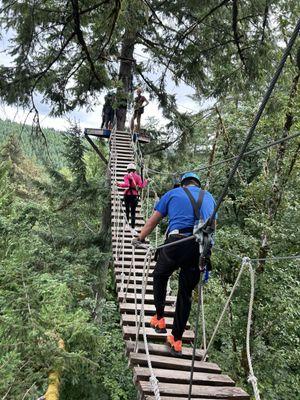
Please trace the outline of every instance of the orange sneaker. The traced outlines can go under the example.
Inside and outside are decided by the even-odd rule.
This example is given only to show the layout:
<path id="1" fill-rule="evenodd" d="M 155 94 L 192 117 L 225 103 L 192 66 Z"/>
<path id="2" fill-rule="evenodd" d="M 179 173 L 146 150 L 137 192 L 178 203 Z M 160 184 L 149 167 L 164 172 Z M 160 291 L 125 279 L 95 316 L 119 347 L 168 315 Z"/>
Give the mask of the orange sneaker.
<path id="1" fill-rule="evenodd" d="M 168 335 L 167 338 L 167 342 L 171 349 L 170 351 L 173 356 L 177 356 L 177 357 L 182 355 L 182 341 L 180 340 L 175 341 L 173 335 Z"/>
<path id="2" fill-rule="evenodd" d="M 162 318 L 158 320 L 157 317 L 157 315 L 155 315 L 151 318 L 150 322 L 150 326 L 155 329 L 156 332 L 159 333 L 167 333 L 165 320 L 166 319 Z"/>

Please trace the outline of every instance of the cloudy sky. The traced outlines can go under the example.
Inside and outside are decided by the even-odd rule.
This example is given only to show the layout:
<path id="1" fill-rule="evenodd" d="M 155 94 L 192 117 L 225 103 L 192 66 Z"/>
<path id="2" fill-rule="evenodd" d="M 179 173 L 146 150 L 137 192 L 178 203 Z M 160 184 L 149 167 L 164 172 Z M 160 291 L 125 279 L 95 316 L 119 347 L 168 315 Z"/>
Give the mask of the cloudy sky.
<path id="1" fill-rule="evenodd" d="M 36 104 L 40 114 L 40 121 L 43 128 L 50 127 L 61 130 L 67 129 L 70 119 L 78 122 L 82 129 L 87 127 L 92 128 L 98 128 L 101 122 L 101 113 L 103 102 L 104 93 L 99 95 L 99 100 L 93 110 L 87 110 L 83 108 L 77 109 L 61 118 L 54 118 L 49 116 L 49 109 L 46 103 L 44 104 L 40 95 L 35 96 Z M 167 89 L 168 93 L 176 95 L 179 112 L 195 113 L 199 111 L 200 107 L 199 103 L 192 100 L 191 96 L 194 94 L 194 90 L 189 86 L 182 82 L 177 87 L 169 76 L 167 80 Z M 17 122 L 30 124 L 32 121 L 32 115 L 28 115 L 28 111 L 16 106 L 8 106 L 0 101 L 0 119 L 9 119 Z M 7 52 L 9 45 L 9 38 L 13 35 L 2 32 L 3 37 L 0 37 L 0 61 L 2 65 L 9 66 L 12 61 Z M 156 101 L 151 100 L 150 104 L 145 108 L 145 112 L 143 116 L 144 121 L 151 117 L 157 118 L 162 126 L 169 121 L 164 119 Z M 133 56 L 139 61 L 147 62 L 147 54 L 143 53 L 143 48 L 139 47 Z M 161 73 L 157 72 L 150 77 L 154 80 L 159 79 Z M 147 91 L 143 93 L 147 98 Z"/>

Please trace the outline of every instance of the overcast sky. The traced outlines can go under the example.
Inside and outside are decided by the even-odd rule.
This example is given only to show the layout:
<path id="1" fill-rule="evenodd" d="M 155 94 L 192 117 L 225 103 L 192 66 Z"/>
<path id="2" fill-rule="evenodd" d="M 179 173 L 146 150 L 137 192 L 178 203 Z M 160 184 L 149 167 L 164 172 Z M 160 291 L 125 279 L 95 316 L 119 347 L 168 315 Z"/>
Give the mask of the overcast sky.
<path id="1" fill-rule="evenodd" d="M 38 110 L 40 114 L 40 118 L 41 126 L 45 128 L 49 127 L 61 130 L 67 129 L 70 119 L 78 122 L 82 129 L 87 127 L 92 128 L 97 128 L 101 123 L 101 112 L 105 93 L 99 94 L 99 100 L 93 110 L 86 110 L 85 108 L 77 109 L 61 118 L 54 118 L 49 116 L 49 107 L 43 101 L 42 96 L 37 95 L 35 99 Z M 194 95 L 194 90 L 189 86 L 182 82 L 177 87 L 169 76 L 167 80 L 167 92 L 176 96 L 179 112 L 195 113 L 199 111 L 200 107 L 199 103 L 192 100 L 190 96 Z M 7 106 L 1 100 L 0 107 L 0 119 L 9 119 L 18 122 L 31 124 L 32 120 L 32 115 L 28 115 L 28 111 L 16 106 Z M 147 118 L 154 117 L 159 120 L 160 125 L 165 125 L 168 121 L 162 117 L 162 113 L 158 106 L 158 102 L 151 100 L 150 104 L 145 109 L 142 124 Z M 11 60 L 6 52 L 9 46 L 9 40 L 10 34 L 2 32 L 3 36 L 0 40 L 0 44 L 1 64 L 8 66 L 11 64 Z M 144 53 L 142 47 L 138 47 L 135 52 L 134 57 L 139 61 L 147 62 L 147 54 Z M 151 73 L 151 79 L 156 80 L 160 78 L 160 72 Z M 147 93 L 145 90 L 144 94 L 147 98 Z"/>

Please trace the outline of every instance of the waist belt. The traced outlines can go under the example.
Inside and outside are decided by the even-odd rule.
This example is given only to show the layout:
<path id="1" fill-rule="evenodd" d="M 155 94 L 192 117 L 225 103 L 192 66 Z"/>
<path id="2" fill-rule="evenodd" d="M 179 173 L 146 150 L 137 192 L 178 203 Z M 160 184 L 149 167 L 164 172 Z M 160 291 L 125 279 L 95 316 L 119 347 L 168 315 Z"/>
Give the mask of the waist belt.
<path id="1" fill-rule="evenodd" d="M 177 235 L 188 236 L 192 234 L 193 234 L 193 229 L 195 228 L 191 227 L 186 227 L 188 228 L 175 229 L 171 231 L 168 234 L 168 238 L 171 235 Z"/>

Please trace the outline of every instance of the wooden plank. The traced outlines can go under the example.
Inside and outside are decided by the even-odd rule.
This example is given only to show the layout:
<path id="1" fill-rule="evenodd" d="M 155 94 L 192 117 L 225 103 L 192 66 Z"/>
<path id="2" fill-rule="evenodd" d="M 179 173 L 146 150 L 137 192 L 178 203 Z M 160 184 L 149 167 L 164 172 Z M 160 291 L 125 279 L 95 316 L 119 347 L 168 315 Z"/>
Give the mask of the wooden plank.
<path id="1" fill-rule="evenodd" d="M 131 153 L 132 155 L 133 151 L 133 150 L 130 143 L 126 142 L 121 143 L 123 144 L 120 143 L 116 145 L 117 154 L 118 154 L 120 150 L 125 150 Z"/>
<path id="2" fill-rule="evenodd" d="M 143 218 L 143 217 L 139 211 L 142 209 L 139 207 L 137 207 L 136 210 L 136 216 L 140 217 L 138 218 Z M 118 215 L 118 211 L 116 207 L 115 211 L 113 208 L 111 211 L 111 215 L 116 216 Z"/>
<path id="3" fill-rule="evenodd" d="M 130 132 L 126 131 L 118 131 L 112 136 L 115 137 L 117 139 L 122 139 L 124 138 L 132 140 L 132 134 L 131 136 Z M 118 142 L 118 140 L 115 141 Z"/>
<path id="4" fill-rule="evenodd" d="M 144 280 L 145 279 L 141 276 L 136 276 L 136 283 L 142 283 Z M 117 274 L 116 273 L 115 278 L 117 282 L 121 282 L 122 281 L 122 277 L 121 274 Z M 153 284 L 153 277 L 148 277 L 148 282 L 149 284 Z M 134 283 L 134 277 L 131 277 L 129 280 L 130 283 Z M 125 279 L 125 280 L 127 284 L 128 278 L 128 274 Z"/>
<path id="5" fill-rule="evenodd" d="M 123 265 L 123 261 L 128 263 L 128 265 L 131 265 L 132 258 L 132 254 L 128 251 L 126 254 L 124 250 L 124 258 L 123 255 L 123 250 L 119 251 L 117 259 L 117 252 L 118 248 L 114 249 L 113 253 L 115 257 L 116 262 L 116 266 Z M 134 262 L 136 266 L 140 266 L 144 265 L 145 254 L 136 254 L 134 258 Z M 150 267 L 154 267 L 155 265 L 155 261 L 151 261 Z"/>
<path id="6" fill-rule="evenodd" d="M 142 285 L 138 285 L 130 284 L 127 286 L 127 281 L 125 280 L 124 288 L 124 292 L 127 288 L 127 292 L 130 293 L 134 292 L 135 289 L 138 292 L 136 293 L 141 293 L 142 291 Z M 153 285 L 149 285 L 149 283 L 146 287 L 146 293 L 153 293 Z M 121 283 L 117 283 L 117 285 L 116 286 L 118 291 L 120 291 L 122 287 Z"/>
<path id="7" fill-rule="evenodd" d="M 143 274 L 143 270 L 142 268 L 138 269 L 137 267 L 135 274 L 136 272 L 136 276 L 142 276 Z M 121 274 L 122 272 L 122 268 L 115 268 L 114 270 L 115 274 Z M 128 277 L 129 273 L 130 268 L 124 268 L 124 272 Z M 151 269 L 149 273 L 149 276 L 153 276 L 153 269 Z"/>
<path id="8" fill-rule="evenodd" d="M 133 303 L 124 302 L 120 302 L 119 305 L 120 312 L 124 312 L 132 314 L 136 313 L 135 312 L 135 304 Z M 155 306 L 151 304 L 146 304 L 144 305 L 145 315 L 153 316 L 156 312 Z M 172 306 L 165 306 L 164 312 L 165 316 L 174 316 L 175 312 L 175 308 Z"/>
<path id="9" fill-rule="evenodd" d="M 138 269 L 143 269 L 143 265 L 144 265 L 143 261 L 141 261 L 135 260 L 135 268 Z M 122 255 L 120 255 L 118 260 L 114 262 L 114 263 L 117 269 L 118 267 L 123 265 L 122 259 Z M 131 260 L 129 261 L 124 260 L 124 266 L 130 267 L 131 265 Z M 155 266 L 156 264 L 155 262 L 151 262 L 150 267 L 151 271 Z"/>
<path id="10" fill-rule="evenodd" d="M 171 335 L 171 330 L 167 328 L 167 333 L 157 333 L 154 329 L 150 327 L 146 327 L 145 330 L 148 339 L 151 339 L 165 342 L 166 340 L 167 335 Z M 136 328 L 135 326 L 131 326 L 125 325 L 127 326 L 122 326 L 123 335 L 124 339 L 130 339 L 130 338 L 134 339 L 136 336 Z M 186 330 L 183 334 L 182 338 L 183 342 L 191 343 L 194 339 L 194 332 L 190 330 Z M 143 331 L 141 328 L 140 330 L 139 336 L 141 340 L 143 337 Z"/>
<path id="11" fill-rule="evenodd" d="M 126 254 L 124 254 L 124 260 L 121 252 L 120 254 L 120 251 L 117 258 L 117 251 L 113 252 L 114 258 L 114 264 L 116 269 L 122 268 L 123 264 L 125 268 L 130 268 L 132 263 L 132 255 Z M 141 256 L 139 259 L 135 259 L 134 261 L 134 265 L 132 269 L 132 275 L 135 268 L 136 272 L 138 270 L 142 270 L 144 265 L 144 260 Z M 153 270 L 156 264 L 155 262 L 151 261 L 150 266 L 151 267 L 149 267 L 151 271 Z"/>
<path id="12" fill-rule="evenodd" d="M 125 235 L 124 240 L 125 244 L 126 244 L 131 247 L 132 239 L 133 239 L 132 236 L 128 236 L 126 237 Z M 117 244 L 117 240 L 116 231 L 114 235 L 112 235 L 112 244 L 115 245 Z M 148 244 L 147 242 L 146 244 Z M 119 243 L 120 245 L 120 242 Z"/>
<path id="13" fill-rule="evenodd" d="M 156 400 L 155 397 L 147 395 L 146 394 L 143 398 L 143 400 Z M 174 397 L 164 396 L 160 396 L 160 400 L 174 400 Z M 211 400 L 211 399 L 200 397 L 202 398 L 197 397 L 193 397 L 193 400 Z M 187 397 L 176 397 L 176 400 L 187 400 Z M 216 398 L 216 400 L 220 400 L 220 398 Z"/>
<path id="14" fill-rule="evenodd" d="M 122 262 L 123 258 L 125 259 L 123 260 L 129 260 L 131 263 L 131 261 L 133 257 L 132 253 L 129 253 L 124 251 L 124 257 L 123 255 L 123 251 L 117 247 L 115 247 L 115 249 L 113 251 L 114 256 L 116 257 L 118 251 L 118 260 L 115 261 Z M 145 254 L 135 254 L 134 259 L 136 265 L 143 265 L 143 264 L 145 260 Z M 153 265 L 153 262 L 150 263 Z"/>
<path id="15" fill-rule="evenodd" d="M 242 400 L 250 400 L 250 396 L 246 392 L 240 388 L 228 386 L 215 386 L 193 385 L 192 394 L 192 398 L 203 397 L 210 399 Z M 188 396 L 189 390 L 189 384 L 184 384 L 166 383 L 160 382 L 159 385 L 160 393 L 163 395 L 172 395 L 174 398 L 182 396 Z M 149 395 L 153 393 L 150 383 L 151 382 L 141 381 L 138 384 L 143 393 Z"/>
<path id="16" fill-rule="evenodd" d="M 136 268 L 141 267 L 143 267 L 144 263 L 144 254 L 135 254 L 134 259 L 135 266 Z M 119 251 L 119 255 L 118 260 L 115 261 L 115 265 L 116 267 L 121 266 L 123 265 L 122 255 L 122 252 Z M 124 253 L 125 259 L 128 259 L 129 257 L 130 261 L 126 261 L 125 265 L 131 265 L 132 257 L 133 259 L 132 254 L 126 253 Z M 150 263 L 150 267 L 154 267 L 156 264 L 156 262 L 152 260 Z M 117 247 L 114 252 L 112 253 L 116 253 L 117 249 Z"/>
<path id="17" fill-rule="evenodd" d="M 131 243 L 132 242 L 125 242 L 123 247 L 122 248 L 122 252 L 124 247 L 124 252 L 129 253 L 129 252 L 132 253 L 133 251 L 133 247 Z M 135 254 L 141 255 L 146 255 L 147 251 L 147 249 L 141 248 L 135 248 Z M 118 243 L 114 240 L 112 243 L 112 247 L 115 248 L 120 247 L 120 243 Z M 122 237 L 121 238 L 122 240 Z"/>
<path id="18" fill-rule="evenodd" d="M 168 369 L 180 370 L 185 371 L 190 371 L 191 365 L 192 360 L 178 357 L 170 357 L 154 355 L 150 355 L 151 362 L 153 367 L 157 368 Z M 199 361 L 195 361 L 194 367 L 194 371 L 197 372 L 222 373 L 218 365 L 214 363 Z M 129 355 L 131 365 L 148 366 L 146 354 L 137 353 L 131 352 Z"/>
<path id="19" fill-rule="evenodd" d="M 127 325 L 134 326 L 136 323 L 135 315 L 131 314 L 121 314 L 121 322 L 123 325 Z M 173 324 L 173 318 L 171 317 L 165 317 L 165 320 L 167 328 L 172 328 Z M 148 328 L 150 325 L 150 319 L 149 315 L 146 319 L 145 317 L 145 323 Z M 190 328 L 190 323 L 188 322 L 186 326 L 186 330 Z"/>
<path id="20" fill-rule="evenodd" d="M 129 155 L 118 154 L 117 156 L 118 160 L 117 162 L 121 160 L 128 162 L 128 163 L 133 162 L 134 162 L 134 156 L 132 155 L 129 156 Z"/>
<path id="21" fill-rule="evenodd" d="M 133 252 L 131 243 L 128 243 L 127 247 L 125 242 L 125 246 L 121 248 L 121 253 L 123 253 L 123 248 L 124 250 L 124 254 L 128 254 L 132 255 Z M 143 249 L 137 249 L 136 247 L 135 252 L 135 254 L 139 256 L 145 256 L 147 252 L 147 250 Z M 113 249 L 114 251 L 118 250 L 120 246 L 117 246 L 117 242 L 115 240 L 112 244 Z"/>
<path id="22" fill-rule="evenodd" d="M 121 143 L 126 143 L 127 145 L 131 145 L 132 139 L 131 141 L 131 137 L 127 136 L 122 137 L 121 135 L 117 135 L 116 138 L 117 139 L 115 145 L 117 145 Z"/>
<path id="23" fill-rule="evenodd" d="M 220 374 L 216 374 L 201 372 L 195 372 L 193 375 L 193 384 L 198 385 L 221 386 L 234 386 L 235 384 L 233 380 L 229 376 Z M 155 368 L 154 373 L 159 382 L 178 383 L 189 384 L 191 375 L 190 371 L 172 370 L 161 369 Z M 135 382 L 148 380 L 151 375 L 149 368 L 138 367 L 134 367 L 134 378 Z"/>
<path id="24" fill-rule="evenodd" d="M 176 296 L 166 296 L 165 304 L 174 304 L 176 301 Z M 145 303 L 149 304 L 153 304 L 154 300 L 153 295 L 151 294 L 146 294 L 145 297 Z M 135 295 L 132 293 L 127 293 L 126 300 L 128 302 L 133 302 L 135 299 Z M 124 293 L 120 293 L 120 292 L 116 295 L 118 295 L 118 300 L 121 301 L 124 299 Z M 141 303 L 142 298 L 141 294 L 137 294 L 136 297 L 137 302 Z"/>
<path id="25" fill-rule="evenodd" d="M 158 344 L 149 342 L 148 345 L 149 350 L 150 354 L 164 356 L 168 357 L 172 357 L 169 346 L 166 344 Z M 185 359 L 191 359 L 192 357 L 193 351 L 192 347 L 184 346 L 182 348 L 182 358 Z M 126 347 L 126 352 L 127 356 L 128 356 L 130 352 L 134 351 L 135 342 L 133 341 L 125 341 Z M 204 351 L 202 350 L 197 349 L 196 352 L 195 356 L 195 360 L 201 361 L 204 353 Z M 138 352 L 141 353 L 145 353 L 144 341 L 140 341 L 138 345 Z"/>
<path id="26" fill-rule="evenodd" d="M 132 235 L 131 231 L 128 226 L 128 225 L 125 224 L 125 233 L 127 233 L 131 236 L 130 237 L 132 241 Z M 131 242 L 130 242 L 126 244 L 125 242 L 125 247 L 128 247 L 132 249 Z M 122 228 L 124 226 L 123 222 L 122 224 Z M 149 241 L 146 242 L 149 244 Z M 122 232 L 123 234 L 123 229 Z M 142 249 L 137 249 L 140 250 Z"/>
<path id="27" fill-rule="evenodd" d="M 116 166 L 117 169 L 119 170 L 123 168 L 126 168 L 127 164 L 125 160 L 120 160 L 120 159 L 116 162 L 112 161 L 111 164 L 111 165 Z"/>
<path id="28" fill-rule="evenodd" d="M 131 234 L 131 230 L 128 229 L 130 228 L 126 226 L 127 224 L 125 219 L 124 218 L 125 216 L 123 212 L 122 211 L 119 218 L 112 216 L 111 222 L 112 224 L 112 229 L 117 229 L 121 230 L 121 229 L 124 225 L 125 229 L 125 232 L 129 234 Z M 136 219 L 136 226 L 142 225 L 144 222 L 143 218 L 140 217 Z M 123 211 L 125 212 L 124 209 Z"/>
<path id="29" fill-rule="evenodd" d="M 121 148 L 117 149 L 117 158 L 121 157 L 121 156 L 125 157 L 125 159 L 130 157 L 131 159 L 133 156 L 132 150 L 124 148 L 125 149 L 119 149 Z"/>
<path id="30" fill-rule="evenodd" d="M 136 255 L 135 258 L 135 264 L 137 269 L 140 268 L 142 268 L 144 261 L 145 257 L 142 255 Z M 124 262 L 127 261 L 127 264 L 123 264 L 126 265 L 131 265 L 132 256 L 133 255 L 124 253 Z M 118 260 L 115 261 L 119 263 L 118 265 L 122 265 L 123 256 L 121 252 L 119 252 L 118 255 Z M 117 251 L 113 252 L 115 258 L 116 260 L 117 253 L 116 255 Z M 151 269 L 152 269 L 154 265 L 152 264 L 150 265 Z"/>
<path id="31" fill-rule="evenodd" d="M 129 232 L 129 228 L 125 226 L 125 234 L 124 241 L 129 245 L 131 245 L 133 237 L 130 231 Z M 113 243 L 115 243 L 117 238 L 118 230 L 116 225 L 112 225 L 111 229 L 112 231 L 112 239 Z M 121 230 L 119 228 L 119 239 L 122 232 L 122 227 Z M 146 244 L 149 244 L 149 241 L 146 241 Z M 138 229 L 135 230 L 139 231 Z"/>

